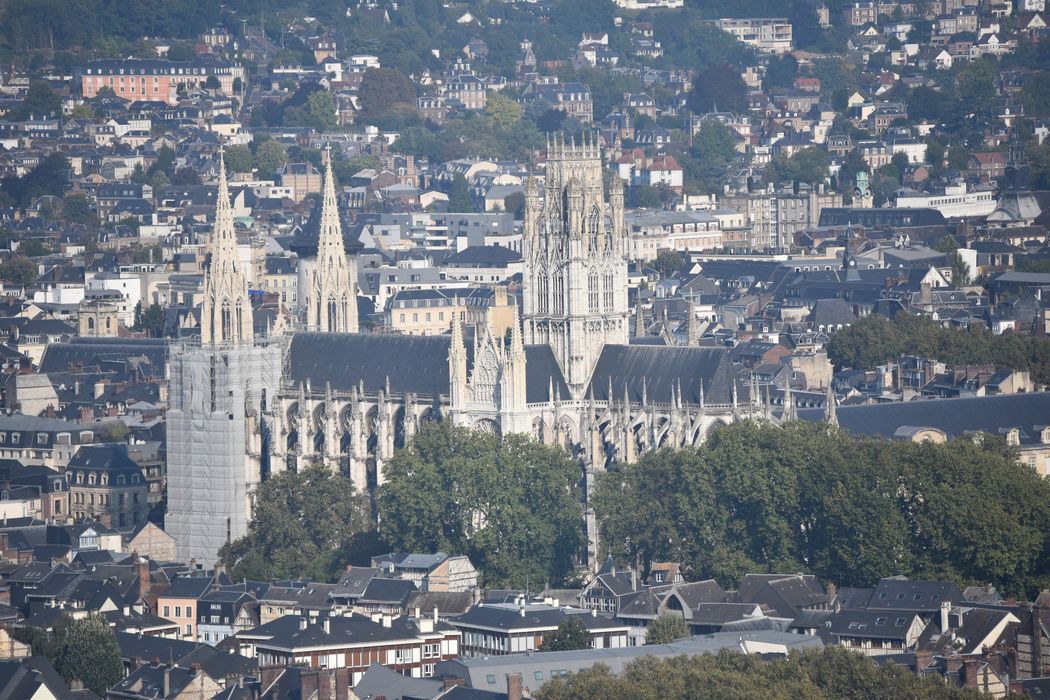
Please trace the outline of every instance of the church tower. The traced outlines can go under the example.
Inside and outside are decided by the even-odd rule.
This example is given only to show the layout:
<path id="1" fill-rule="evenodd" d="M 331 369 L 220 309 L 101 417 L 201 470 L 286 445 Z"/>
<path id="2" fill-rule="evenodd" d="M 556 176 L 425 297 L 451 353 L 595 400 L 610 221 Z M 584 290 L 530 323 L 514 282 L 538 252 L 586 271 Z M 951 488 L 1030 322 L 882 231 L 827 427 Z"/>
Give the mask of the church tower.
<path id="1" fill-rule="evenodd" d="M 335 183 L 330 148 L 327 154 L 327 163 L 323 195 L 317 258 L 311 274 L 306 306 L 306 325 L 308 329 L 323 332 L 358 333 L 357 295 L 356 290 L 356 264 L 346 257 L 335 190 Z"/>
<path id="2" fill-rule="evenodd" d="M 269 445 L 282 368 L 281 338 L 255 336 L 246 275 L 238 255 L 222 152 L 210 265 L 204 279 L 204 297 L 201 309 L 200 344 L 187 339 L 169 343 L 169 410 L 167 414 L 167 531 L 176 541 L 180 560 L 195 559 L 208 567 L 216 561 L 218 550 L 225 544 L 245 535 L 252 515 L 255 489 L 270 472 Z"/>
<path id="3" fill-rule="evenodd" d="M 215 219 L 211 245 L 211 262 L 204 281 L 204 294 L 201 317 L 201 341 L 203 345 L 230 345 L 251 344 L 253 340 L 253 321 L 251 305 L 248 298 L 247 281 L 238 257 L 237 242 L 229 193 L 224 166 L 224 155 L 220 149 L 219 174 Z"/>
<path id="4" fill-rule="evenodd" d="M 581 398 L 604 344 L 628 344 L 629 314 L 627 295 L 627 239 L 623 216 L 623 190 L 618 178 L 606 197 L 600 146 L 586 134 L 579 145 L 559 135 L 549 142 L 543 195 L 532 177 L 527 183 L 524 222 L 524 328 L 526 344 L 550 344 L 573 394 Z"/>

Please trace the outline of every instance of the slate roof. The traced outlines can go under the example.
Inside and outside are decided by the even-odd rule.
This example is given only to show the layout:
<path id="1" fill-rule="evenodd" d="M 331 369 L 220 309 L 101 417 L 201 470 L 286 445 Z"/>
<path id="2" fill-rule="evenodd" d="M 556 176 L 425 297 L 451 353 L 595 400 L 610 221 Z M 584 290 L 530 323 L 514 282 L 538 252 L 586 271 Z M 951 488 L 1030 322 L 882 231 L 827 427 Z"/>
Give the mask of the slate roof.
<path id="1" fill-rule="evenodd" d="M 880 580 L 866 608 L 870 611 L 895 611 L 931 613 L 939 611 L 942 602 L 962 602 L 962 593 L 954 583 L 942 581 L 913 581 L 901 578 L 887 578 Z"/>
<path id="2" fill-rule="evenodd" d="M 406 676 L 378 663 L 372 663 L 353 689 L 355 696 L 361 700 L 374 700 L 381 697 L 391 700 L 399 700 L 403 697 L 411 697 L 430 698 L 436 696 L 442 688 L 442 680 L 417 678 Z"/>
<path id="3" fill-rule="evenodd" d="M 727 404 L 731 402 L 733 375 L 727 351 L 719 348 L 679 347 L 667 347 L 640 345 L 606 345 L 598 359 L 589 385 L 588 396 L 592 391 L 596 400 L 623 400 L 625 389 L 632 402 L 640 402 L 644 393 L 650 402 L 671 403 L 672 390 L 680 388 L 683 400 L 688 403 L 699 403 L 699 386 L 703 383 L 705 402 Z M 611 381 L 613 396 L 608 396 Z"/>
<path id="4" fill-rule="evenodd" d="M 126 366 L 133 365 L 149 376 L 163 376 L 166 358 L 166 342 L 162 339 L 122 338 L 98 338 L 76 337 L 64 343 L 55 343 L 48 345 L 41 361 L 40 371 L 44 373 L 68 371 L 72 367 L 100 367 L 118 363 Z"/>
<path id="5" fill-rule="evenodd" d="M 529 345 L 525 347 L 526 361 L 526 403 L 533 403 L 544 402 L 554 398 L 549 395 L 551 386 L 564 399 L 570 398 L 571 393 L 551 348 L 547 345 Z"/>
<path id="6" fill-rule="evenodd" d="M 831 625 L 828 632 L 832 635 L 853 638 L 868 638 L 898 640 L 903 642 L 907 635 L 911 623 L 915 617 L 914 613 L 896 613 L 885 611 L 878 612 L 853 610 L 844 610 L 830 618 Z"/>
<path id="7" fill-rule="evenodd" d="M 1013 428 L 1020 428 L 1022 444 L 1038 441 L 1041 426 L 1050 423 L 1050 391 L 1009 395 L 896 402 L 854 406 L 840 406 L 837 411 L 837 419 L 840 426 L 852 433 L 890 438 L 905 434 L 908 428 L 926 427 L 941 430 L 951 437 L 979 431 L 998 434 Z M 824 411 L 820 409 L 802 409 L 797 412 L 801 419 L 813 422 L 824 420 Z"/>
<path id="8" fill-rule="evenodd" d="M 322 388 L 328 383 L 336 390 L 347 391 L 363 382 L 366 391 L 373 392 L 383 389 L 389 377 L 391 392 L 430 396 L 448 392 L 450 386 L 448 360 L 451 337 L 371 334 L 295 333 L 288 352 L 289 377 L 295 384 L 309 380 L 314 389 Z"/>

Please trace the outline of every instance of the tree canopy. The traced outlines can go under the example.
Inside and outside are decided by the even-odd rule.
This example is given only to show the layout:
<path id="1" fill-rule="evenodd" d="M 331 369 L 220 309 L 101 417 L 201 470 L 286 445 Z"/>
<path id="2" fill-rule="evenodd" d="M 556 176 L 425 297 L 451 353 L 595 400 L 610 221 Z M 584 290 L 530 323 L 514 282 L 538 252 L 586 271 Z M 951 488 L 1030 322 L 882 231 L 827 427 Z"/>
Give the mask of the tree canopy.
<path id="1" fill-rule="evenodd" d="M 261 580 L 308 577 L 325 581 L 334 579 L 368 536 L 370 529 L 367 500 L 356 492 L 350 480 L 322 466 L 311 466 L 298 472 L 283 472 L 263 482 L 256 494 L 254 515 L 247 535 L 223 547 L 218 555 L 235 577 Z"/>
<path id="2" fill-rule="evenodd" d="M 1020 333 L 996 335 L 988 330 L 974 326 L 964 329 L 945 328 L 932 319 L 900 313 L 891 320 L 883 315 L 872 314 L 835 333 L 827 345 L 829 358 L 837 368 L 870 369 L 905 354 L 934 357 L 950 366 L 970 364 L 991 364 L 997 367 L 1029 371 L 1034 382 L 1050 384 L 1050 340 L 1039 336 Z"/>
<path id="3" fill-rule="evenodd" d="M 379 487 L 378 504 L 381 540 L 400 551 L 440 551 L 466 554 L 482 573 L 485 585 L 525 587 L 560 582 L 570 573 L 583 544 L 583 517 L 579 491 L 580 469 L 559 447 L 545 446 L 523 435 L 508 435 L 502 438 L 441 422 L 425 424 L 404 450 L 398 451 L 384 467 L 385 483 Z"/>
<path id="4" fill-rule="evenodd" d="M 554 632 L 544 637 L 540 651 L 570 651 L 591 648 L 590 636 L 585 626 L 578 615 L 568 617 L 562 621 Z"/>
<path id="5" fill-rule="evenodd" d="M 624 562 L 636 563 L 646 576 L 653 561 L 682 561 L 691 579 L 714 578 L 728 587 L 750 572 L 807 571 L 842 585 L 870 586 L 883 577 L 897 575 L 988 583 L 1015 594 L 1031 593 L 1050 582 L 1050 561 L 1043 555 L 1050 543 L 1050 484 L 1016 460 L 1000 441 L 989 438 L 980 445 L 966 439 L 940 445 L 857 438 L 823 424 L 791 423 L 785 426 L 745 422 L 717 429 L 700 448 L 648 453 L 634 464 L 619 466 L 599 479 L 593 501 L 598 518 L 603 550 Z"/>
<path id="6" fill-rule="evenodd" d="M 749 698 L 829 700 L 840 698 L 867 698 L 885 700 L 974 700 L 985 697 L 977 691 L 954 688 L 933 677 L 920 677 L 903 667 L 892 664 L 877 666 L 870 658 L 840 647 L 831 646 L 819 651 L 794 652 L 787 657 L 769 661 L 727 650 L 716 655 L 682 656 L 659 660 L 651 656 L 630 662 L 619 675 L 614 675 L 606 665 L 598 664 L 586 670 L 552 679 L 543 685 L 536 695 L 537 700 L 605 700 L 609 698 L 630 698 L 638 700 L 684 700 L 700 697 L 723 698 Z"/>
<path id="7" fill-rule="evenodd" d="M 99 696 L 105 695 L 106 691 L 124 677 L 124 668 L 120 650 L 113 631 L 102 617 L 92 614 L 83 618 L 66 620 L 59 632 L 61 646 L 54 666 L 68 683 L 75 679 L 81 681 L 86 688 Z"/>
<path id="8" fill-rule="evenodd" d="M 646 630 L 645 641 L 646 645 L 667 644 L 691 635 L 684 619 L 677 615 L 661 615 L 648 626 Z"/>

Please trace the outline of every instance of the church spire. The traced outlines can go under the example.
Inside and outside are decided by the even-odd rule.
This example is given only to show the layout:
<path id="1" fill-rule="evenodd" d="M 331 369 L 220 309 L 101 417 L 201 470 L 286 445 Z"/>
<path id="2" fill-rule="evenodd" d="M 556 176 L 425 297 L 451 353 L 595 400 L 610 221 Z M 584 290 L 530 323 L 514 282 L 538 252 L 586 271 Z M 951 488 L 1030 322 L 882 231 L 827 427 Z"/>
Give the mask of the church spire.
<path id="1" fill-rule="evenodd" d="M 358 331 L 357 297 L 356 290 L 356 265 L 347 259 L 344 246 L 332 163 L 331 146 L 326 149 L 325 181 L 322 196 L 317 258 L 307 299 L 307 325 L 310 329 L 323 332 L 354 333 Z"/>
<path id="2" fill-rule="evenodd" d="M 838 426 L 837 413 L 837 402 L 835 394 L 832 387 L 829 382 L 829 384 L 826 396 L 825 409 L 825 421 L 832 426 Z"/>
<path id="3" fill-rule="evenodd" d="M 253 339 L 252 311 L 247 292 L 247 281 L 242 271 L 238 255 L 232 208 L 225 170 L 224 151 L 220 146 L 219 157 L 219 174 L 214 225 L 211 242 L 211 260 L 205 279 L 201 326 L 201 339 L 203 344 L 251 343 Z"/>

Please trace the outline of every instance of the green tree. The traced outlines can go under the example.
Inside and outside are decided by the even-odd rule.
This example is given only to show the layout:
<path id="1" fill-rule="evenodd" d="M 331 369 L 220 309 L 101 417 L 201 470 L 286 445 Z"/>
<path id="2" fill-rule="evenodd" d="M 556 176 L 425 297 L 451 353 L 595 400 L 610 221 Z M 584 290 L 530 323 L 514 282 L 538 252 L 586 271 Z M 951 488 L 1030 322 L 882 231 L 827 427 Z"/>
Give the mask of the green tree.
<path id="1" fill-rule="evenodd" d="M 986 60 L 977 60 L 969 63 L 957 74 L 955 84 L 956 94 L 966 110 L 981 114 L 989 114 L 995 103 L 995 84 L 996 70 L 992 61 Z"/>
<path id="2" fill-rule="evenodd" d="M 357 546 L 369 532 L 368 501 L 356 492 L 351 481 L 324 466 L 309 466 L 298 472 L 284 472 L 268 479 L 257 490 L 254 517 L 245 536 L 222 547 L 218 555 L 235 577 L 261 580 L 308 577 L 326 581 L 336 578 L 349 559 L 360 555 Z"/>
<path id="3" fill-rule="evenodd" d="M 592 647 L 589 633 L 578 615 L 573 615 L 565 618 L 554 632 L 545 637 L 540 648 L 541 651 L 569 651 L 587 649 Z"/>
<path id="4" fill-rule="evenodd" d="M 39 118 L 54 115 L 61 115 L 61 98 L 50 87 L 46 81 L 40 80 L 32 80 L 30 84 L 25 98 L 9 113 L 8 118 L 16 120 L 28 119 L 32 116 Z"/>
<path id="5" fill-rule="evenodd" d="M 562 449 L 541 444 L 522 435 L 497 436 L 441 423 L 426 423 L 404 450 L 397 452 L 384 469 L 386 481 L 378 490 L 380 537 L 393 549 L 404 551 L 443 551 L 467 554 L 482 573 L 486 586 L 522 586 L 561 582 L 571 572 L 583 542 L 578 467 Z"/>
<path id="6" fill-rule="evenodd" d="M 285 147 L 279 142 L 271 139 L 263 142 L 258 146 L 254 156 L 254 165 L 260 175 L 271 176 L 287 162 L 287 156 Z"/>
<path id="7" fill-rule="evenodd" d="M 135 315 L 135 330 L 147 332 L 150 337 L 158 338 L 163 336 L 163 332 L 165 316 L 164 308 L 158 304 L 154 303 L 143 309 L 141 303 L 136 306 Z"/>
<path id="8" fill-rule="evenodd" d="M 56 669 L 67 682 L 78 680 L 89 690 L 100 696 L 124 677 L 124 669 L 120 650 L 113 631 L 102 617 L 93 614 L 86 617 L 69 621 L 64 630 L 61 650 L 57 658 Z"/>
<path id="9" fill-rule="evenodd" d="M 1050 116 L 1050 71 L 1043 70 L 1031 75 L 1026 79 L 1022 95 L 1022 103 L 1025 109 L 1025 114 L 1032 117 L 1045 117 Z"/>
<path id="10" fill-rule="evenodd" d="M 416 95 L 415 87 L 411 80 L 394 68 L 369 69 L 364 75 L 359 90 L 360 117 L 367 122 L 373 122 L 386 116 L 398 105 L 407 105 L 414 106 Z"/>
<path id="11" fill-rule="evenodd" d="M 91 208 L 90 201 L 86 195 L 81 193 L 67 195 L 63 201 L 62 216 L 67 222 L 76 223 L 92 226 L 98 226 L 98 216 Z"/>
<path id="12" fill-rule="evenodd" d="M 332 94 L 326 90 L 312 92 L 307 99 L 306 108 L 306 114 L 310 124 L 320 131 L 330 130 L 338 124 L 334 101 Z"/>
<path id="13" fill-rule="evenodd" d="M 498 128 L 505 129 L 513 128 L 522 120 L 522 106 L 515 100 L 501 93 L 497 92 L 489 95 L 486 104 L 485 113 L 494 123 Z"/>
<path id="14" fill-rule="evenodd" d="M 691 635 L 688 626 L 682 617 L 675 615 L 662 615 L 647 626 L 645 641 L 646 645 L 667 644 Z"/>
<path id="15" fill-rule="evenodd" d="M 474 207 L 473 202 L 467 181 L 464 176 L 460 174 L 456 174 L 451 183 L 449 193 L 448 212 L 474 212 Z"/>
<path id="16" fill-rule="evenodd" d="M 32 283 L 39 275 L 39 269 L 37 264 L 26 257 L 22 256 L 17 256 L 0 264 L 0 277 L 17 285 L 27 285 Z"/>
<path id="17" fill-rule="evenodd" d="M 659 270 L 664 277 L 669 277 L 680 271 L 686 262 L 679 253 L 673 250 L 663 250 L 657 256 L 655 263 L 656 270 Z"/>
<path id="18" fill-rule="evenodd" d="M 659 209 L 663 206 L 660 192 L 654 187 L 646 185 L 631 186 L 629 191 L 631 204 L 634 208 Z"/>
<path id="19" fill-rule="evenodd" d="M 710 66 L 699 73 L 688 96 L 688 106 L 695 113 L 700 114 L 716 110 L 745 113 L 748 107 L 747 98 L 747 87 L 737 71 L 727 64 Z"/>
<path id="20" fill-rule="evenodd" d="M 238 144 L 226 148 L 224 156 L 227 171 L 231 173 L 244 173 L 251 172 L 252 168 L 253 157 L 250 150 L 247 146 Z"/>
<path id="21" fill-rule="evenodd" d="M 682 159 L 685 178 L 703 190 L 711 192 L 721 191 L 722 185 L 737 154 L 736 149 L 737 138 L 734 131 L 717 120 L 707 119 L 694 137 L 688 158 Z"/>

